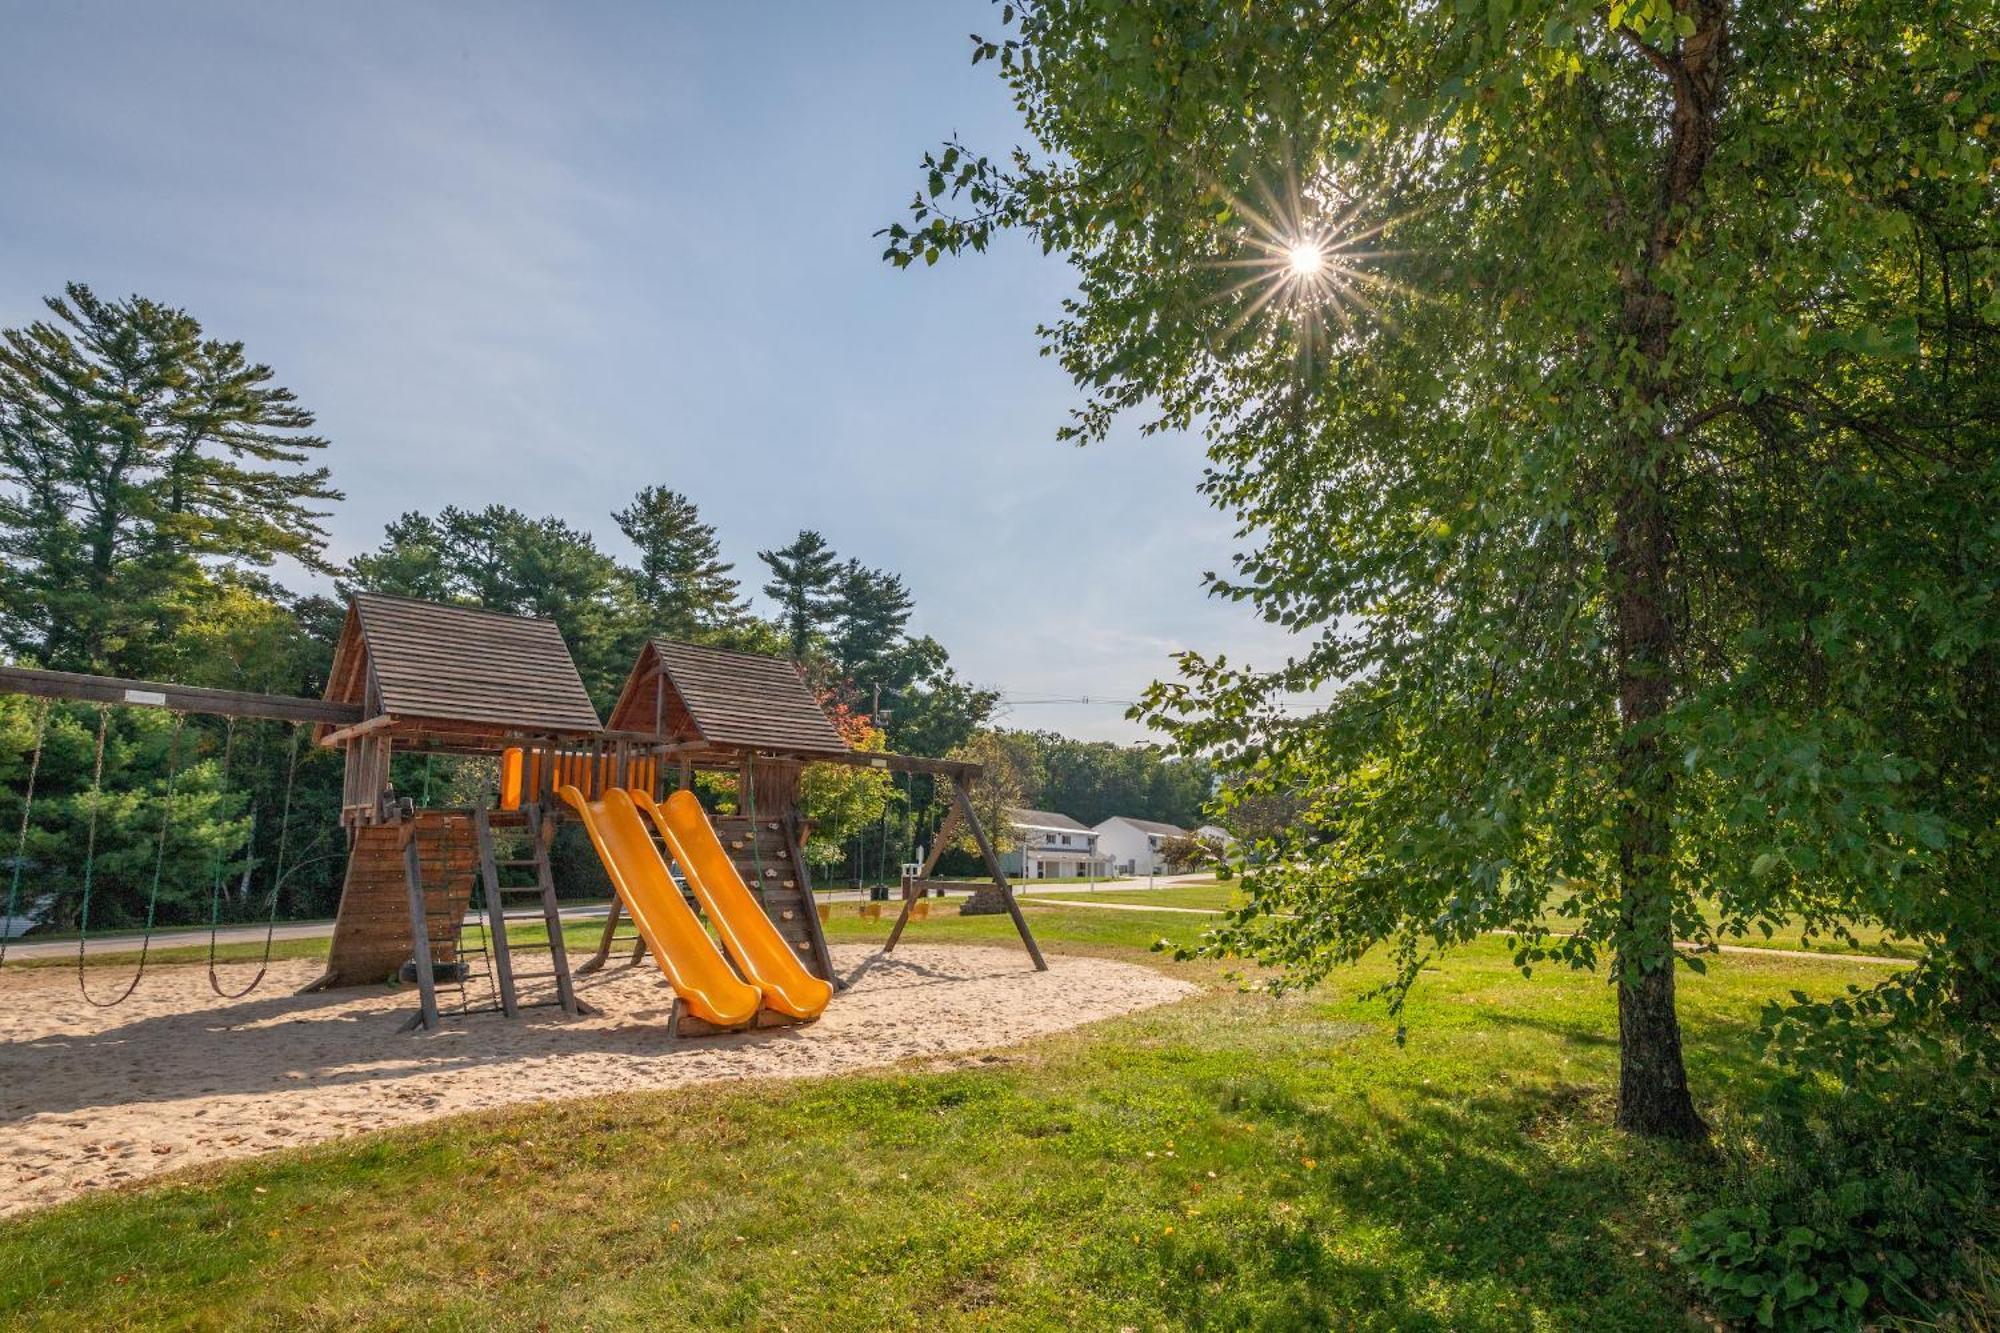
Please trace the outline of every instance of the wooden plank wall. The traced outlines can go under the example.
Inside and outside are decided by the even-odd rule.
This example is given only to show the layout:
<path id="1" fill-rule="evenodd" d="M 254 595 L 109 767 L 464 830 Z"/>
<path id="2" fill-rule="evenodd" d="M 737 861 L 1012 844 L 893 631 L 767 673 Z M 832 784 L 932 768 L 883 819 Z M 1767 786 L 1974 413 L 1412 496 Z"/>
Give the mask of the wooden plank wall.
<path id="1" fill-rule="evenodd" d="M 420 848 L 426 867 L 426 895 L 433 937 L 453 938 L 470 900 L 479 860 L 472 816 L 460 811 L 420 811 L 410 823 L 361 827 L 355 831 L 325 975 L 315 989 L 379 984 L 392 976 L 413 953 L 402 847 L 406 831 L 422 839 Z M 454 954 L 449 943 L 433 947 L 434 962 L 450 962 Z"/>

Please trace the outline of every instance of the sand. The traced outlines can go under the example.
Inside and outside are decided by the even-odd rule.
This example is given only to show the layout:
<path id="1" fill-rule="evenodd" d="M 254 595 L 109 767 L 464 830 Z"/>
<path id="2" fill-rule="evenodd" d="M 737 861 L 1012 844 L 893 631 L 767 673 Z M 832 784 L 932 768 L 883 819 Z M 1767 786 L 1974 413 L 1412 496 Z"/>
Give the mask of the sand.
<path id="1" fill-rule="evenodd" d="M 980 1051 L 1183 998 L 1195 988 L 1142 966 L 1092 958 L 1053 957 L 1047 973 L 1034 973 L 1019 949 L 906 945 L 889 957 L 861 945 L 834 948 L 835 969 L 850 983 L 816 1024 L 721 1037 L 675 1039 L 668 1029 L 671 993 L 655 967 L 619 968 L 581 980 L 578 993 L 602 1013 L 573 1021 L 554 1008 L 533 1010 L 516 1021 L 487 1013 L 449 1020 L 437 1035 L 398 1033 L 399 1022 L 414 1008 L 414 992 L 374 988 L 295 996 L 321 969 L 315 962 L 275 963 L 261 990 L 233 1004 L 214 997 L 201 967 L 161 967 L 119 1008 L 99 1011 L 81 1001 L 70 969 L 23 969 L 0 972 L 0 1217 L 179 1169 L 482 1108 L 723 1080 L 821 1075 Z M 249 973 L 235 967 L 223 984 L 239 986 Z"/>

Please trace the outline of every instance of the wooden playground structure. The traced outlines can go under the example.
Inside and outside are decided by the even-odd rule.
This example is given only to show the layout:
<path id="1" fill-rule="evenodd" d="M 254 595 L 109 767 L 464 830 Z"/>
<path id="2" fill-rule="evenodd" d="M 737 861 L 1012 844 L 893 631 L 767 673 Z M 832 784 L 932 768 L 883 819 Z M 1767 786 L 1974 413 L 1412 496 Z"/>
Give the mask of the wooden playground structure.
<path id="1" fill-rule="evenodd" d="M 808 831 L 799 811 L 800 780 L 807 764 L 835 763 L 932 776 L 948 786 L 952 804 L 925 862 L 904 880 L 902 907 L 884 949 L 896 947 L 941 855 L 962 826 L 978 846 L 992 878 L 961 910 L 1008 913 L 1037 971 L 1047 967 L 967 792 L 978 765 L 850 749 L 791 662 L 662 639 L 646 644 L 604 725 L 554 623 L 379 594 L 353 597 L 321 701 L 0 666 L 0 692 L 311 724 L 317 744 L 343 752 L 341 814 L 349 855 L 325 971 L 308 991 L 379 984 L 399 977 L 415 986 L 419 1003 L 407 1026 L 435 1031 L 447 1016 L 556 1006 L 572 1016 L 585 1011 L 574 978 L 605 967 L 622 942 L 636 965 L 650 952 L 675 991 L 674 1028 L 684 1036 L 809 1020 L 837 986 L 803 851 Z M 551 849 L 564 819 L 584 824 L 612 882 L 614 899 L 594 956 L 572 967 L 564 941 Z M 487 758 L 494 766 L 486 799 L 458 805 L 423 805 L 390 782 L 395 754 Z M 690 792 L 697 772 L 731 774 L 739 810 L 711 819 Z M 548 939 L 532 951 L 507 938 L 509 902 L 537 908 Z"/>

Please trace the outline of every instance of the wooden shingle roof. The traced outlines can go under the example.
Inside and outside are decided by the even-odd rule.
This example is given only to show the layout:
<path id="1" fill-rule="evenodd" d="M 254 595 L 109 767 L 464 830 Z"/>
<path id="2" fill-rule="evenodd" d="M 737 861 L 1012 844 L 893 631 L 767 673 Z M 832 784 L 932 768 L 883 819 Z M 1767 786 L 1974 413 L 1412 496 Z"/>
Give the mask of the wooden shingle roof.
<path id="1" fill-rule="evenodd" d="M 353 597 L 326 693 L 327 699 L 364 705 L 369 713 L 501 729 L 595 732 L 603 728 L 555 623 L 369 592 Z"/>
<path id="2" fill-rule="evenodd" d="M 612 725 L 619 729 L 660 733 L 676 739 L 699 740 L 719 750 L 755 749 L 805 754 L 845 753 L 850 750 L 793 664 L 785 659 L 661 639 L 650 641 L 630 675 L 612 714 Z"/>

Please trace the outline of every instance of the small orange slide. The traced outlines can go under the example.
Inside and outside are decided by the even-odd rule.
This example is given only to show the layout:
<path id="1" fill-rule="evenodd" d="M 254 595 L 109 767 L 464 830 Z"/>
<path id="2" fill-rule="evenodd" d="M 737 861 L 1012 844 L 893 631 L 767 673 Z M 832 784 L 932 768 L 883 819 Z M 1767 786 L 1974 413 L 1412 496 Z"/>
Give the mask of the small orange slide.
<path id="1" fill-rule="evenodd" d="M 743 881 L 693 792 L 681 789 L 661 806 L 644 793 L 634 793 L 635 802 L 647 810 L 729 953 L 744 975 L 762 989 L 765 1006 L 778 1013 L 806 1021 L 818 1017 L 832 998 L 832 986 L 806 969 Z"/>
<path id="2" fill-rule="evenodd" d="M 743 1027 L 753 1022 L 766 997 L 760 988 L 737 977 L 684 900 L 656 849 L 630 793 L 613 787 L 598 801 L 588 801 L 577 787 L 565 784 L 559 793 L 578 813 L 625 908 L 688 1013 L 719 1027 Z"/>

